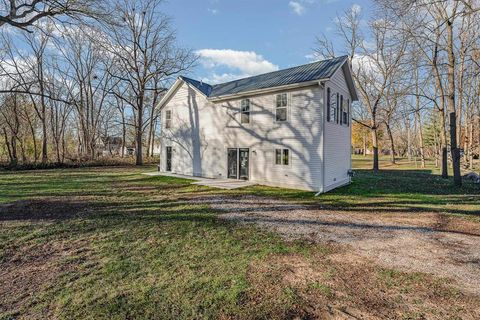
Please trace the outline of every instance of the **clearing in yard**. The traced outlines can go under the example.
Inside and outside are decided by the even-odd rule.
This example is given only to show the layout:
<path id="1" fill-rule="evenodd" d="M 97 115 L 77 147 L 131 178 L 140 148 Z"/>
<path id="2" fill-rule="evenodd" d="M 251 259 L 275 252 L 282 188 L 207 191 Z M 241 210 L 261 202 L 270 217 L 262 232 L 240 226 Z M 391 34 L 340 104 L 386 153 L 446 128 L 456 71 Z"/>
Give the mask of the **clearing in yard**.
<path id="1" fill-rule="evenodd" d="M 0 319 L 88 318 L 95 319 L 155 318 L 186 319 L 194 318 L 253 319 L 291 318 L 390 319 L 480 319 L 480 190 L 469 182 L 461 189 L 454 188 L 451 181 L 441 179 L 433 168 L 419 169 L 404 161 L 377 174 L 365 169 L 369 160 L 355 157 L 356 175 L 351 185 L 317 197 L 310 192 L 255 186 L 232 190 L 221 190 L 192 184 L 189 180 L 140 174 L 153 168 L 104 168 L 0 173 Z"/>

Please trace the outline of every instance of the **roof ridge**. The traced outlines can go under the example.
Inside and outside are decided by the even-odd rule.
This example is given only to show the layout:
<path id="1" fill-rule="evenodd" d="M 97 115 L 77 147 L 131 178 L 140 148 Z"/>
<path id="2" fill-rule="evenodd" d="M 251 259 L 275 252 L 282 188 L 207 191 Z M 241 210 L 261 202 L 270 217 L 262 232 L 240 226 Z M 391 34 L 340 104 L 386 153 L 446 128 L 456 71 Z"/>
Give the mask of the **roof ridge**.
<path id="1" fill-rule="evenodd" d="M 300 67 L 307 66 L 319 63 L 323 63 L 327 61 L 339 59 L 337 60 L 348 58 L 348 55 L 343 55 L 341 56 L 335 57 L 327 59 L 317 61 L 305 64 L 298 65 L 291 67 L 287 68 L 260 74 L 247 77 L 229 81 L 212 85 L 211 86 L 212 88 L 218 86 L 222 86 L 230 83 L 248 79 L 253 78 L 258 76 L 262 76 L 272 74 L 278 72 L 282 72 Z"/>
<path id="2" fill-rule="evenodd" d="M 211 85 L 206 82 L 202 80 L 199 80 L 185 76 L 182 75 L 178 77 L 186 79 L 189 80 L 191 80 L 201 83 L 205 85 L 211 86 L 213 85 Z"/>

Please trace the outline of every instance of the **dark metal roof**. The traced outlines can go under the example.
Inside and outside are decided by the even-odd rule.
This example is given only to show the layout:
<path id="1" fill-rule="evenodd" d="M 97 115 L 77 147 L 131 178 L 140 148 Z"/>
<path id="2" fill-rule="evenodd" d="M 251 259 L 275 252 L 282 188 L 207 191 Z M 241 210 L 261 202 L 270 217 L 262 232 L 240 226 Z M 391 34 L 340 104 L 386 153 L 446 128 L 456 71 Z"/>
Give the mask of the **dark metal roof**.
<path id="1" fill-rule="evenodd" d="M 263 89 L 311 81 L 330 78 L 335 72 L 339 68 L 348 60 L 348 55 L 334 58 L 294 67 L 286 69 L 250 77 L 216 85 L 211 85 L 192 79 L 183 76 L 182 79 L 195 87 L 208 97 L 217 97 Z"/>
<path id="2" fill-rule="evenodd" d="M 212 90 L 212 86 L 203 82 L 198 81 L 187 77 L 181 76 L 182 79 L 195 87 L 208 97 L 210 94 Z"/>

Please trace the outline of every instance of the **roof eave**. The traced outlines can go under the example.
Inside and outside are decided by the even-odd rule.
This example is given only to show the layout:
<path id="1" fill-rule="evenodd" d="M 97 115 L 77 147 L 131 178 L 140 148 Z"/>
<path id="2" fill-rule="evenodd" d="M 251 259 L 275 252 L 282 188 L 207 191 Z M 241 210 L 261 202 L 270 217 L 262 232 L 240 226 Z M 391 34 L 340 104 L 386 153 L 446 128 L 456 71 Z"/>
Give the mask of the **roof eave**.
<path id="1" fill-rule="evenodd" d="M 179 76 L 175 82 L 170 88 L 160 101 L 159 100 L 158 107 L 160 109 L 162 109 L 173 96 L 180 86 L 184 83 L 191 88 L 200 94 L 207 98 L 208 98 L 204 93 L 193 85 L 192 85 L 181 76 Z"/>
<path id="2" fill-rule="evenodd" d="M 177 78 L 175 82 L 166 93 L 158 103 L 158 108 L 161 109 L 163 108 L 166 103 L 170 100 L 173 95 L 182 84 L 183 83 L 185 82 L 182 78 L 181 76 L 177 77 Z"/>
<path id="3" fill-rule="evenodd" d="M 346 63 L 344 63 L 344 72 L 348 73 L 347 74 L 346 80 L 349 88 L 351 97 L 352 97 L 352 101 L 358 101 L 359 99 L 358 94 L 352 74 L 350 59 L 347 59 Z"/>

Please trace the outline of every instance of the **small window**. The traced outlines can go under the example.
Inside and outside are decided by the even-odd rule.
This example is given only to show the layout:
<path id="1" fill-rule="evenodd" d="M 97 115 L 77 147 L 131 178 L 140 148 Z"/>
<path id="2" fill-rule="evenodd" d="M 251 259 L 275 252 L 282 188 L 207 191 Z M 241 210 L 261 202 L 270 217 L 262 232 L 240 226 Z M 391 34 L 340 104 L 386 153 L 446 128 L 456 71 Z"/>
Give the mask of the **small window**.
<path id="1" fill-rule="evenodd" d="M 167 129 L 171 128 L 171 110 L 167 110 L 165 113 L 165 128 Z"/>
<path id="2" fill-rule="evenodd" d="M 275 111 L 276 117 L 276 121 L 278 122 L 287 121 L 287 113 L 288 101 L 286 92 L 281 94 L 276 95 L 276 113 Z"/>
<path id="3" fill-rule="evenodd" d="M 243 99 L 241 102 L 241 123 L 250 123 L 250 99 Z"/>
<path id="4" fill-rule="evenodd" d="M 275 149 L 275 161 L 276 165 L 289 165 L 289 150 L 287 149 Z"/>
<path id="5" fill-rule="evenodd" d="M 331 120 L 331 92 L 330 88 L 327 88 L 327 109 L 326 114 L 327 112 L 327 122 L 330 122 Z"/>

